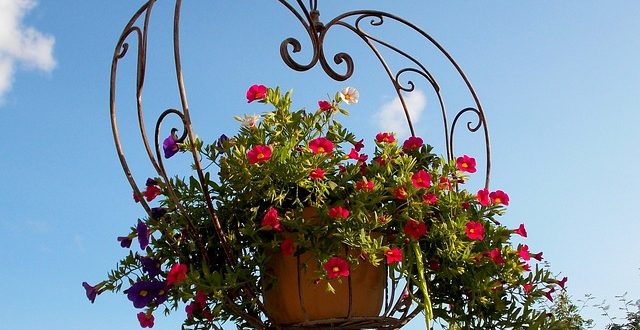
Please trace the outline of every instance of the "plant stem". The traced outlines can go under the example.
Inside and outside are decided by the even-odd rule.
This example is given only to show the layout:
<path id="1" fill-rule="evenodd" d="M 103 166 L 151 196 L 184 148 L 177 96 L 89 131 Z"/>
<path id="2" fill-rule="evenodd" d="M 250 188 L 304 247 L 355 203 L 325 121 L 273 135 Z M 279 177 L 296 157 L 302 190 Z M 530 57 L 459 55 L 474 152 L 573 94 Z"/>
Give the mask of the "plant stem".
<path id="1" fill-rule="evenodd" d="M 418 243 L 419 242 L 415 241 L 411 243 L 416 258 L 416 262 L 418 273 L 419 283 L 419 287 L 423 295 L 423 300 L 422 307 L 425 312 L 425 320 L 426 330 L 430 330 L 430 324 L 433 318 L 433 313 L 432 306 L 428 291 L 427 284 L 425 277 L 424 267 L 423 260 L 422 252 Z"/>

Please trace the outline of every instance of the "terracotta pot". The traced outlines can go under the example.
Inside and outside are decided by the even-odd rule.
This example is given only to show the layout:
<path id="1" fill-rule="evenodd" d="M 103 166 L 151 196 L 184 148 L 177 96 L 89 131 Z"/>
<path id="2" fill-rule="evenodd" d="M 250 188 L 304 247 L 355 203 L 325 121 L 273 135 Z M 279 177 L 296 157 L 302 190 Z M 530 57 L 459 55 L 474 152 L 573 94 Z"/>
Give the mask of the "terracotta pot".
<path id="1" fill-rule="evenodd" d="M 362 262 L 358 265 L 350 265 L 350 277 L 343 277 L 339 282 L 337 278 L 329 281 L 336 293 L 328 292 L 325 280 L 316 283 L 321 270 L 316 257 L 309 253 L 305 253 L 299 256 L 284 256 L 281 252 L 271 256 L 266 271 L 277 280 L 273 286 L 264 291 L 264 304 L 269 315 L 277 325 L 288 325 L 312 321 L 352 317 L 374 317 L 379 316 L 383 302 L 386 277 L 386 269 L 384 264 L 376 267 L 367 262 Z"/>

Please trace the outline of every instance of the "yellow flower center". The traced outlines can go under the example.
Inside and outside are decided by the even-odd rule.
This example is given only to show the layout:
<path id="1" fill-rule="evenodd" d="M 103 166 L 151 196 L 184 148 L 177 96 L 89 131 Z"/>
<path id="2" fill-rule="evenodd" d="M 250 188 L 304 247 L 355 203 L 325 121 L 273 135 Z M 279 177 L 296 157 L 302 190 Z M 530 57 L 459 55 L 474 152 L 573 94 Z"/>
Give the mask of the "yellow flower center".
<path id="1" fill-rule="evenodd" d="M 461 167 L 462 166 L 463 168 L 467 168 L 470 166 L 466 163 L 462 163 Z"/>
<path id="2" fill-rule="evenodd" d="M 495 198 L 494 201 L 496 204 L 500 204 L 501 203 L 501 199 L 499 198 Z"/>
<path id="3" fill-rule="evenodd" d="M 149 293 L 145 290 L 141 290 L 139 293 L 139 295 L 142 297 L 144 297 Z"/>
<path id="4" fill-rule="evenodd" d="M 318 147 L 317 150 L 318 153 L 324 153 L 325 151 L 326 150 L 322 147 Z"/>
<path id="5" fill-rule="evenodd" d="M 468 231 L 472 234 L 476 233 L 475 232 L 475 229 L 473 228 L 472 228 Z"/>
<path id="6" fill-rule="evenodd" d="M 336 266 L 335 265 L 332 269 L 333 272 L 339 272 L 340 270 L 340 268 Z"/>
<path id="7" fill-rule="evenodd" d="M 257 156 L 257 159 L 262 159 L 266 156 L 262 153 L 259 153 Z"/>

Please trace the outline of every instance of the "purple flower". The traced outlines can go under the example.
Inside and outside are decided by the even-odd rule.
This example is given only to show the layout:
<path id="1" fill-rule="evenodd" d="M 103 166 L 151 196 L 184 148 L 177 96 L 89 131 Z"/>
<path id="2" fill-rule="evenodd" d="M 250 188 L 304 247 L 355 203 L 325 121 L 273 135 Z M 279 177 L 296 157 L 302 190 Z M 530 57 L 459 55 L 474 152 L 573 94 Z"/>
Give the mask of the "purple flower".
<path id="1" fill-rule="evenodd" d="M 166 208 L 161 207 L 151 208 L 151 217 L 156 220 L 161 218 L 167 213 L 168 209 Z"/>
<path id="2" fill-rule="evenodd" d="M 174 127 L 171 131 L 171 133 L 163 142 L 164 157 L 168 159 L 174 155 L 178 152 L 179 148 L 177 141 L 178 140 L 176 132 L 178 131 Z"/>
<path id="3" fill-rule="evenodd" d="M 132 239 L 128 237 L 117 237 L 117 239 L 120 243 L 121 247 L 126 248 L 130 248 L 131 242 L 132 244 Z"/>
<path id="4" fill-rule="evenodd" d="M 158 275 L 159 275 L 161 268 L 161 263 L 157 260 L 153 258 L 149 257 L 142 257 L 141 256 L 140 261 L 142 264 L 143 271 L 147 273 L 150 277 L 154 277 Z"/>
<path id="5" fill-rule="evenodd" d="M 149 178 L 148 178 L 146 182 L 146 186 L 148 187 L 150 186 L 154 186 L 158 184 L 158 183 L 155 179 Z"/>
<path id="6" fill-rule="evenodd" d="M 152 287 L 154 291 L 155 297 L 155 301 L 154 301 L 156 305 L 159 305 L 163 303 L 167 300 L 168 296 L 168 291 L 169 289 L 165 282 L 155 281 L 152 282 Z"/>
<path id="7" fill-rule="evenodd" d="M 128 289 L 123 292 L 126 293 L 129 300 L 132 301 L 135 308 L 142 308 L 148 305 L 152 300 L 156 298 L 156 291 L 155 289 L 157 285 L 152 282 L 148 281 L 141 281 L 135 283 Z"/>
<path id="8" fill-rule="evenodd" d="M 140 220 L 138 220 L 137 230 L 137 234 L 138 240 L 140 244 L 140 249 L 145 250 L 149 243 L 149 234 L 148 229 L 145 223 Z"/>
<path id="9" fill-rule="evenodd" d="M 92 302 L 90 303 L 94 303 L 97 294 L 97 290 L 96 287 L 90 285 L 86 282 L 81 283 L 86 291 L 86 294 L 87 298 Z"/>
<path id="10" fill-rule="evenodd" d="M 216 144 L 219 149 L 223 148 L 224 144 L 229 140 L 227 136 L 224 134 L 222 134 L 217 141 L 217 143 Z"/>

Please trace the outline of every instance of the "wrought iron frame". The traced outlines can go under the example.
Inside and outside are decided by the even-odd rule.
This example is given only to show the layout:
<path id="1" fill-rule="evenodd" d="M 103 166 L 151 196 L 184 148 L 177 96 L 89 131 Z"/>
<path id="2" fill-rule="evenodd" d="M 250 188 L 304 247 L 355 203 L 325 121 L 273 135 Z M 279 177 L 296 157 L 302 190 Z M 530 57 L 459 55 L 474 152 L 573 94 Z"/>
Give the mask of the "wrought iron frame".
<path id="1" fill-rule="evenodd" d="M 307 64 L 300 64 L 291 55 L 302 51 L 302 45 L 296 38 L 287 38 L 280 44 L 280 54 L 285 64 L 294 70 L 303 72 L 314 68 L 318 63 L 327 75 L 338 82 L 348 80 L 354 72 L 354 60 L 348 53 L 340 52 L 333 56 L 333 64 L 346 66 L 345 73 L 339 73 L 328 62 L 324 48 L 325 35 L 335 26 L 341 26 L 351 31 L 370 48 L 386 73 L 402 105 L 411 134 L 415 137 L 415 129 L 411 119 L 404 93 L 412 93 L 415 89 L 414 80 L 400 81 L 405 74 L 412 73 L 425 79 L 437 95 L 443 123 L 446 154 L 449 161 L 454 159 L 454 134 L 456 126 L 463 115 L 470 113 L 475 114 L 476 120 L 467 122 L 466 128 L 471 132 L 482 130 L 485 146 L 486 161 L 485 166 L 485 187 L 488 188 L 491 167 L 489 133 L 485 116 L 477 94 L 463 70 L 448 52 L 431 36 L 411 22 L 387 12 L 371 10 L 357 10 L 340 14 L 326 23 L 321 22 L 318 7 L 318 0 L 308 0 L 308 5 L 302 0 L 276 0 L 295 16 L 307 33 L 312 49 L 312 56 Z M 110 112 L 113 136 L 120 163 L 135 194 L 140 196 L 141 192 L 132 174 L 124 154 L 118 129 L 116 111 L 116 87 L 118 64 L 129 52 L 129 39 L 134 37 L 137 43 L 136 100 L 138 123 L 145 150 L 154 169 L 165 182 L 170 182 L 160 152 L 160 127 L 167 116 L 174 115 L 180 118 L 184 129 L 178 141 L 195 140 L 182 70 L 180 51 L 180 19 L 182 0 L 175 0 L 175 9 L 173 19 L 173 44 L 176 78 L 182 109 L 171 108 L 162 112 L 156 121 L 153 144 L 150 145 L 144 122 L 142 94 L 145 81 L 149 24 L 153 6 L 159 0 L 148 0 L 132 17 L 125 27 L 116 45 L 112 61 L 110 87 Z M 381 26 L 387 21 L 394 21 L 416 32 L 439 51 L 450 63 L 464 82 L 475 104 L 458 111 L 450 125 L 440 86 L 425 65 L 409 54 L 396 46 L 369 33 L 363 28 L 367 21 L 372 26 Z M 338 327 L 348 329 L 374 328 L 393 329 L 403 326 L 421 311 L 419 307 L 398 293 L 397 282 L 393 281 L 390 289 L 387 284 L 383 313 L 380 317 L 358 318 L 351 317 L 298 324 L 286 327 L 292 329 Z M 254 316 L 237 309 L 236 312 L 257 329 L 275 328 L 257 293 L 246 287 L 242 294 L 245 298 L 255 301 L 264 318 Z M 208 211 L 230 267 L 235 267 L 236 263 L 215 210 L 211 196 L 204 194 Z M 380 49 L 389 50 L 414 65 L 396 70 L 391 69 Z M 208 191 L 204 170 L 194 145 L 192 152 L 195 170 L 203 191 Z M 171 185 L 166 185 L 171 199 L 181 209 L 181 204 Z M 195 238 L 195 226 L 189 218 L 188 234 Z M 140 203 L 151 217 L 151 208 L 145 200 L 141 198 Z M 205 248 L 199 240 L 195 239 L 202 256 L 206 257 Z M 234 309 L 235 303 L 228 298 L 228 306 Z"/>

